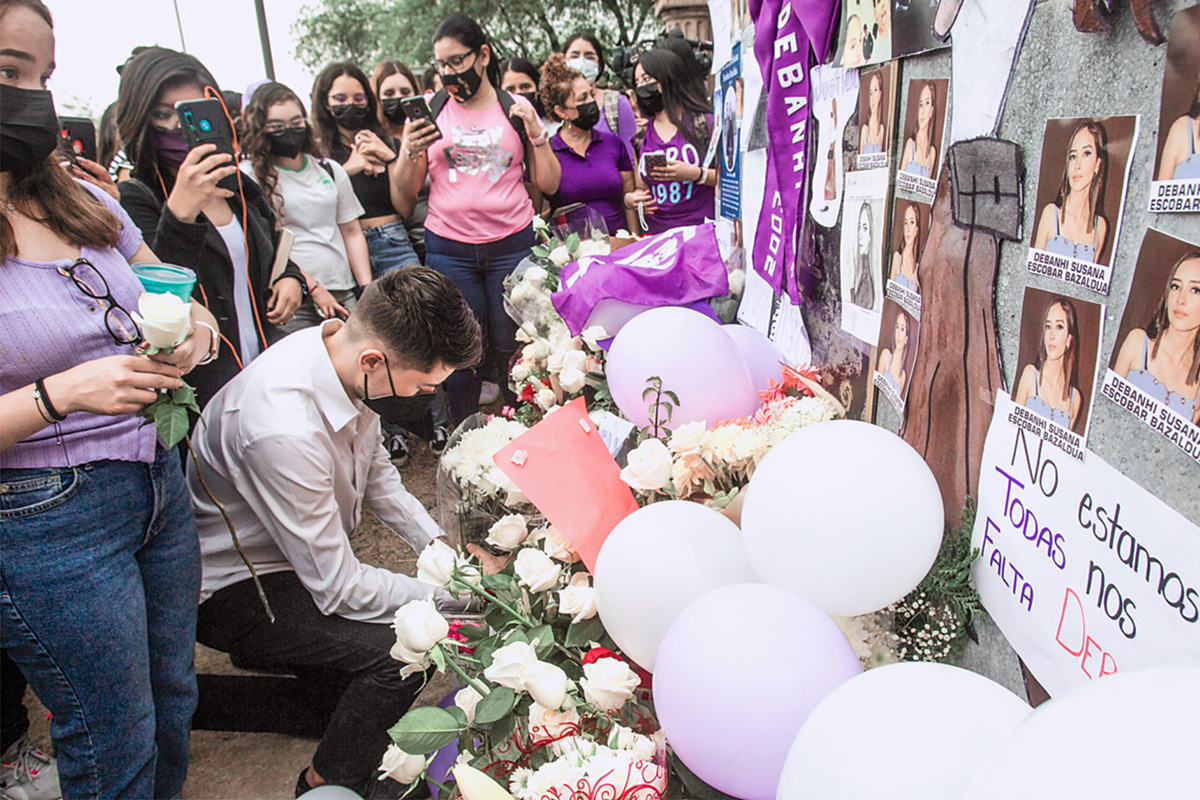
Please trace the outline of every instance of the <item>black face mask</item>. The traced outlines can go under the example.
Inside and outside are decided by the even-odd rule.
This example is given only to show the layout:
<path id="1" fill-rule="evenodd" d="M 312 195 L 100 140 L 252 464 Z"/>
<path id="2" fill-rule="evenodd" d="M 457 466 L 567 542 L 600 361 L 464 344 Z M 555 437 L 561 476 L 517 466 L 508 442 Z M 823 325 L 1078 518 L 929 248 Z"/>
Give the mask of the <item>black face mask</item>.
<path id="1" fill-rule="evenodd" d="M 540 116 L 544 116 L 542 106 L 537 92 L 523 92 L 519 93 L 516 93 L 528 100 L 533 106 Z"/>
<path id="2" fill-rule="evenodd" d="M 664 106 L 663 97 L 658 82 L 636 87 L 635 94 L 639 109 L 645 117 L 652 117 L 661 111 Z"/>
<path id="3" fill-rule="evenodd" d="M 353 104 L 347 103 L 343 104 L 330 105 L 330 111 L 339 127 L 356 132 L 366 127 L 371 116 L 370 108 L 366 105 L 360 106 Z"/>
<path id="4" fill-rule="evenodd" d="M 0 103 L 3 107 L 3 115 L 0 119 L 0 171 L 12 173 L 14 178 L 19 180 L 31 174 L 55 150 L 61 137 L 61 129 L 55 110 L 52 95 L 49 90 L 32 90 L 4 85 L 0 99 Z"/>
<path id="5" fill-rule="evenodd" d="M 476 94 L 482 84 L 482 77 L 473 66 L 459 73 L 445 74 L 441 75 L 442 83 L 447 92 L 459 102 L 462 103 L 467 101 Z"/>
<path id="6" fill-rule="evenodd" d="M 387 422 L 397 424 L 416 422 L 420 421 L 430 412 L 435 395 L 433 392 L 421 393 L 411 396 L 403 397 L 396 394 L 386 355 L 384 355 L 384 362 L 392 394 L 371 399 L 367 384 L 367 376 L 364 372 L 364 388 L 363 403 Z"/>
<path id="7" fill-rule="evenodd" d="M 286 129 L 282 131 L 266 133 L 269 150 L 272 155 L 288 158 L 293 158 L 303 152 L 309 141 L 309 130 L 307 126 L 300 129 Z"/>
<path id="8" fill-rule="evenodd" d="M 583 130 L 590 130 L 600 121 L 600 112 L 598 104 L 593 100 L 577 105 L 577 118 L 570 120 L 572 125 Z"/>
<path id="9" fill-rule="evenodd" d="M 381 99 L 381 105 L 385 118 L 394 125 L 401 125 L 405 123 L 407 116 L 401 102 L 402 98 L 398 96 Z"/>

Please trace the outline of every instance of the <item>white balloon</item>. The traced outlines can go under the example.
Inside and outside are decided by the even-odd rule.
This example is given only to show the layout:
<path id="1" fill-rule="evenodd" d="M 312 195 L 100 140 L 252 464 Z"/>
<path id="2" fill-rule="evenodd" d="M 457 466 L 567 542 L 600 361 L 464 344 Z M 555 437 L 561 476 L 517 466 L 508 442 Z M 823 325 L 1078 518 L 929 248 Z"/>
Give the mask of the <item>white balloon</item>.
<path id="1" fill-rule="evenodd" d="M 719 512 L 698 503 L 683 501 L 662 501 L 643 507 L 621 521 L 606 538 L 597 559 L 594 572 L 594 588 L 599 614 L 607 632 L 629 657 L 652 672 L 660 642 L 671 624 L 687 605 L 711 590 L 731 584 L 756 582 L 745 556 L 740 533 L 735 524 Z"/>
<path id="2" fill-rule="evenodd" d="M 597 302 L 587 320 L 584 329 L 598 325 L 602 327 L 610 337 L 614 337 L 629 321 L 642 312 L 649 310 L 652 306 L 639 305 L 612 298 L 606 298 Z"/>
<path id="3" fill-rule="evenodd" d="M 735 342 L 749 370 L 756 391 L 767 391 L 770 387 L 768 381 L 772 380 L 778 383 L 782 380 L 783 365 L 788 362 L 779 347 L 764 334 L 756 329 L 738 324 L 727 324 L 720 326 Z"/>
<path id="4" fill-rule="evenodd" d="M 1085 684 L 1039 706 L 1000 747 L 993 751 L 979 767 L 963 796 L 964 800 L 1092 798 L 1194 798 L 1200 795 L 1200 667 L 1165 667 L 1111 674 Z"/>
<path id="5" fill-rule="evenodd" d="M 832 420 L 801 428 L 770 451 L 756 470 L 744 506 L 741 524 L 747 555 L 760 580 L 800 593 L 831 616 L 852 616 L 873 612 L 903 598 L 925 578 L 939 551 L 944 526 L 942 497 L 933 475 L 921 457 L 902 439 L 881 427 L 858 421 Z"/>
<path id="6" fill-rule="evenodd" d="M 1000 685 L 970 671 L 942 664 L 911 662 L 878 667 L 849 679 L 831 692 L 808 717 L 789 751 L 777 792 L 777 800 L 836 797 L 845 800 L 873 800 L 884 797 L 896 800 L 958 800 L 979 765 L 993 748 L 1004 742 L 1032 710 L 1025 702 Z M 883 765 L 896 758 L 897 746 L 918 745 L 930 757 L 893 769 L 863 769 L 866 764 Z"/>
<path id="7" fill-rule="evenodd" d="M 361 795 L 345 787 L 334 785 L 322 785 L 306 792 L 300 796 L 301 800 L 362 800 Z"/>

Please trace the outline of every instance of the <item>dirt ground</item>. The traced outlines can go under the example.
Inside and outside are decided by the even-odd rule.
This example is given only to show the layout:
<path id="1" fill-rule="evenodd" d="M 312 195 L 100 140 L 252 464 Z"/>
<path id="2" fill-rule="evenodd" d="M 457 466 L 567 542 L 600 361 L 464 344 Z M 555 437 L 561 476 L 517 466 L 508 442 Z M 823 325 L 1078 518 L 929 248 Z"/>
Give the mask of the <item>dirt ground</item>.
<path id="1" fill-rule="evenodd" d="M 310 763 L 317 740 L 269 733 L 237 733 L 213 731 L 193 731 L 190 740 L 191 748 L 189 776 L 183 789 L 183 800 L 291 800 L 299 771 Z M 406 543 L 369 513 L 351 538 L 353 549 L 363 562 L 415 576 L 416 555 Z M 436 517 L 435 498 L 436 457 L 422 441 L 410 438 L 412 452 L 409 463 L 400 470 L 405 485 Z M 225 655 L 197 644 L 196 664 L 198 673 L 239 674 Z M 26 700 L 32 722 L 31 734 L 44 750 L 51 750 L 46 710 L 29 691 Z M 437 676 L 426 688 L 418 700 L 417 705 L 436 704 L 452 685 L 444 676 Z"/>

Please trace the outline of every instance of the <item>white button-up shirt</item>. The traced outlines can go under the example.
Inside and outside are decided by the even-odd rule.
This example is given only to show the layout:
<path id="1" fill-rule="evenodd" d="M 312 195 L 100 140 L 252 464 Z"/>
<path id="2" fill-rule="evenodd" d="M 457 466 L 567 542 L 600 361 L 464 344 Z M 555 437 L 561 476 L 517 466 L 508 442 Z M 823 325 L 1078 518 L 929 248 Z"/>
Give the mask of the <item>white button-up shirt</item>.
<path id="1" fill-rule="evenodd" d="M 207 405 L 192 438 L 206 484 L 227 511 L 243 549 L 260 575 L 293 569 L 322 612 L 362 621 L 390 622 L 396 609 L 410 600 L 428 596 L 433 588 L 415 579 L 359 562 L 347 538 L 360 523 L 364 505 L 419 552 L 441 531 L 419 501 L 406 491 L 383 446 L 378 415 L 347 395 L 335 371 L 321 335 L 323 326 L 299 331 L 271 347 L 231 381 Z M 221 514 L 202 487 L 189 460 L 187 475 L 199 530 L 203 569 L 201 601 L 220 589 L 250 577 Z"/>

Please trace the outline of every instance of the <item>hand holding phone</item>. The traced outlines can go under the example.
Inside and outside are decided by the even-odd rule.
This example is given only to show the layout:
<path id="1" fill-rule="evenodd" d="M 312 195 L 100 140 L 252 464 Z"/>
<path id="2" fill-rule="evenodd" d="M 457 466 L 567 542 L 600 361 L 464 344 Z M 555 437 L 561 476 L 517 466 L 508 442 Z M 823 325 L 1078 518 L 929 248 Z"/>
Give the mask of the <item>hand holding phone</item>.
<path id="1" fill-rule="evenodd" d="M 418 150 L 425 150 L 434 142 L 442 137 L 441 131 L 437 126 L 430 108 L 423 96 L 418 95 L 402 98 L 400 102 L 409 121 L 406 125 L 406 135 L 407 143 L 414 152 Z M 422 121 L 428 124 L 425 126 L 418 125 Z"/>
<path id="2" fill-rule="evenodd" d="M 235 165 L 235 169 L 219 179 L 218 186 L 232 193 L 238 190 L 236 171 L 236 157 L 233 132 L 221 101 L 214 98 L 208 98 L 199 100 L 179 101 L 175 106 L 186 141 L 190 150 L 194 151 L 198 146 L 205 144 L 213 144 L 216 153 L 227 154 Z"/>

